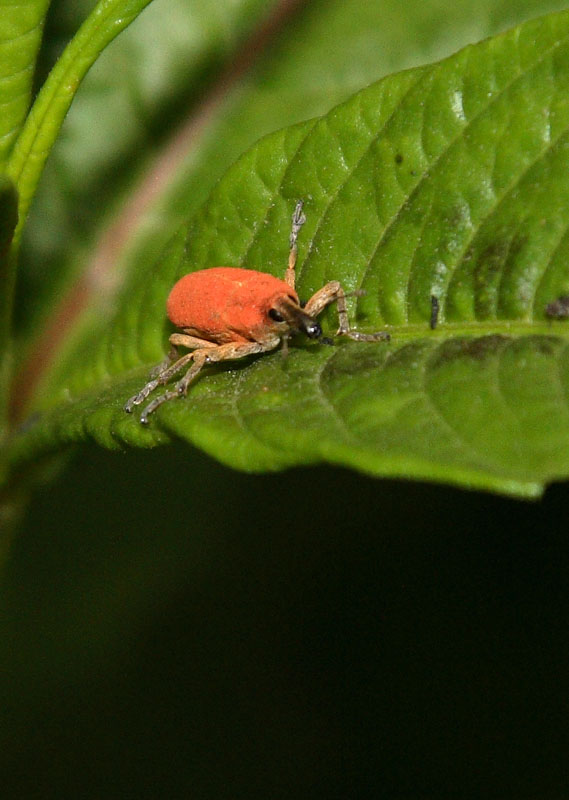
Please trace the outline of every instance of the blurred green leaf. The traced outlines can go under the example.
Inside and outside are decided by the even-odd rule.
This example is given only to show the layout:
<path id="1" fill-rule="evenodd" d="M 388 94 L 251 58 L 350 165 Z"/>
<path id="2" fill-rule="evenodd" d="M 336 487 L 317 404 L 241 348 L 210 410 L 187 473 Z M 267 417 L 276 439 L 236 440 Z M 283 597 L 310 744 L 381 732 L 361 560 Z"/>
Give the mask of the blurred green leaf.
<path id="1" fill-rule="evenodd" d="M 17 139 L 7 165 L 7 172 L 17 186 L 19 199 L 19 225 L 16 229 L 15 238 L 17 243 L 47 157 L 58 135 L 62 123 L 83 78 L 104 48 L 132 21 L 151 0 L 99 0 L 91 13 L 67 47 L 51 71 L 36 100 Z"/>
<path id="2" fill-rule="evenodd" d="M 24 3 L 15 3 L 10 0 L 0 0 L 0 168 L 3 169 L 29 108 L 35 64 L 41 40 L 44 18 L 49 6 L 49 0 L 36 0 Z"/>
<path id="3" fill-rule="evenodd" d="M 125 195 L 136 182 L 184 116 L 193 112 L 228 61 L 234 58 L 244 40 L 270 11 L 276 0 L 192 0 L 153 0 L 130 26 L 101 53 L 81 85 L 46 165 L 23 237 L 19 293 L 24 304 L 17 318 L 17 333 L 19 340 L 35 336 L 52 302 L 84 266 L 85 258 L 118 212 Z M 48 25 L 44 59 L 49 65 L 65 40 L 75 34 L 76 4 L 63 3 L 52 10 Z M 162 245 L 182 222 L 171 217 L 157 221 L 157 229 L 168 228 Z"/>
<path id="4" fill-rule="evenodd" d="M 321 119 L 280 131 L 262 140 L 227 172 L 187 233 L 180 232 L 151 273 L 140 271 L 126 288 L 113 324 L 90 328 L 41 392 L 36 408 L 39 417 L 13 443 L 12 456 L 16 462 L 90 435 L 105 446 L 151 446 L 174 435 L 195 443 L 228 464 L 253 471 L 324 461 L 350 465 L 374 474 L 421 477 L 523 495 L 537 495 L 545 481 L 569 474 L 568 348 L 566 323 L 546 320 L 545 303 L 569 292 L 567 225 L 569 201 L 569 12 L 536 20 L 433 65 L 398 74 L 369 87 Z M 163 355 L 167 334 L 163 304 L 175 278 L 193 269 L 221 264 L 245 265 L 281 275 L 286 261 L 291 210 L 299 196 L 306 200 L 307 221 L 300 238 L 299 292 L 305 299 L 329 279 L 341 279 L 346 289 L 364 288 L 366 294 L 351 311 L 359 329 L 387 327 L 393 336 L 390 345 L 343 343 L 332 348 L 299 342 L 285 362 L 276 352 L 252 361 L 223 366 L 200 379 L 186 398 L 163 406 L 146 429 L 122 411 L 123 402 L 142 384 L 147 367 Z M 439 327 L 429 331 L 432 295 L 439 297 Z M 327 328 L 335 322 L 329 309 Z"/>
<path id="5" fill-rule="evenodd" d="M 0 281 L 4 280 L 5 261 L 17 221 L 17 195 L 14 186 L 10 180 L 5 176 L 0 175 Z"/>

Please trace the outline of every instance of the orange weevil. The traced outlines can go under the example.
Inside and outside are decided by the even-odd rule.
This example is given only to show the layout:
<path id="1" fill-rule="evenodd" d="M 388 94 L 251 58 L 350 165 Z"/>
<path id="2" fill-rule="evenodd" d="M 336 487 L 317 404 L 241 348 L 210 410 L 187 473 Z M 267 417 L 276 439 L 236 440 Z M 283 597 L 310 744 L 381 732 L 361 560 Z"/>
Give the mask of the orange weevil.
<path id="1" fill-rule="evenodd" d="M 149 416 L 162 404 L 174 398 L 186 395 L 190 384 L 206 364 L 236 359 L 273 350 L 282 342 L 284 347 L 291 333 L 302 332 L 312 339 L 321 339 L 322 329 L 316 318 L 331 302 L 337 301 L 339 324 L 337 334 L 359 341 L 389 340 L 387 332 L 364 334 L 350 329 L 343 288 L 338 281 L 330 281 L 302 305 L 295 290 L 295 273 L 298 234 L 306 219 L 302 211 L 303 201 L 298 201 L 293 214 L 289 258 L 284 281 L 263 272 L 233 267 L 213 267 L 185 275 L 173 286 L 167 301 L 167 313 L 170 321 L 183 332 L 173 334 L 168 338 L 172 347 L 167 359 L 154 370 L 148 383 L 126 403 L 125 409 L 129 414 L 159 386 L 166 384 L 187 365 L 192 364 L 173 390 L 167 391 L 150 402 L 141 414 L 140 421 L 146 425 Z M 177 349 L 179 345 L 192 351 L 179 357 Z"/>

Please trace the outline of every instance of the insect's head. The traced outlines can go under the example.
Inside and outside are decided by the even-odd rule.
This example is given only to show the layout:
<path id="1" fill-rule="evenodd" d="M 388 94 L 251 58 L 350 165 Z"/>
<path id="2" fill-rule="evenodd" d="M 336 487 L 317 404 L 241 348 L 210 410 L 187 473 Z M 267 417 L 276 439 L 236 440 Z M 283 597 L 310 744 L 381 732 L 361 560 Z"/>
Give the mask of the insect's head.
<path id="1" fill-rule="evenodd" d="M 277 330 L 281 330 L 283 335 L 291 331 L 296 331 L 301 332 L 313 339 L 319 339 L 322 335 L 322 329 L 319 322 L 313 317 L 304 311 L 294 296 L 289 296 L 281 296 L 275 299 L 271 305 L 267 313 L 269 318 L 273 323 L 277 323 Z"/>

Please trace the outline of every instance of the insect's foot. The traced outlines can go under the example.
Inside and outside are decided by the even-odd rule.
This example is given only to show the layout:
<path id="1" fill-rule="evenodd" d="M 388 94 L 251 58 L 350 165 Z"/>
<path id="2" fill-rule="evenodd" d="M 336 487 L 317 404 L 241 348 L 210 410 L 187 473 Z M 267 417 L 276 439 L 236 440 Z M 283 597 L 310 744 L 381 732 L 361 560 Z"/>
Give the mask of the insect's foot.
<path id="1" fill-rule="evenodd" d="M 376 332 L 372 334 L 364 334 L 364 341 L 390 341 L 391 337 L 387 331 L 379 331 L 381 332 Z"/>
<path id="2" fill-rule="evenodd" d="M 355 341 L 369 342 L 386 341 L 390 341 L 391 338 L 389 332 L 383 331 L 367 334 L 362 332 L 349 330 L 350 331 L 338 331 L 338 335 L 346 336 Z"/>
<path id="3" fill-rule="evenodd" d="M 142 402 L 138 398 L 138 394 L 129 399 L 125 404 L 123 408 L 125 412 L 129 414 L 133 412 L 135 406 Z"/>
<path id="4" fill-rule="evenodd" d="M 178 391 L 174 390 L 169 390 L 162 395 L 154 399 L 143 411 L 140 417 L 140 421 L 142 425 L 147 425 L 149 421 L 149 416 L 159 407 L 164 403 L 179 396 Z"/>
<path id="5" fill-rule="evenodd" d="M 132 413 L 134 407 L 143 403 L 146 399 L 161 383 L 160 379 L 157 378 L 148 382 L 139 392 L 128 400 L 123 409 L 128 413 Z"/>

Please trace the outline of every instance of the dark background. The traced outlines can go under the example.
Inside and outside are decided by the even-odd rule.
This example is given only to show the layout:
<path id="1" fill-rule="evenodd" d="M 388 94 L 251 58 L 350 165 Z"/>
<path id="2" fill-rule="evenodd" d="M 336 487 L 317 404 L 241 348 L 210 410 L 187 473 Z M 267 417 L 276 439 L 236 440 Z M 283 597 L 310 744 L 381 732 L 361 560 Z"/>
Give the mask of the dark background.
<path id="1" fill-rule="evenodd" d="M 4 597 L 1 693 L 7 715 L 0 729 L 0 782 L 9 798 L 158 798 L 565 797 L 569 795 L 567 761 L 569 696 L 567 486 L 552 486 L 542 502 L 528 503 L 416 483 L 379 481 L 334 468 L 303 469 L 262 477 L 235 473 L 182 445 L 143 453 L 106 453 L 87 447 L 76 452 L 59 481 L 38 489 L 12 551 Z"/>

